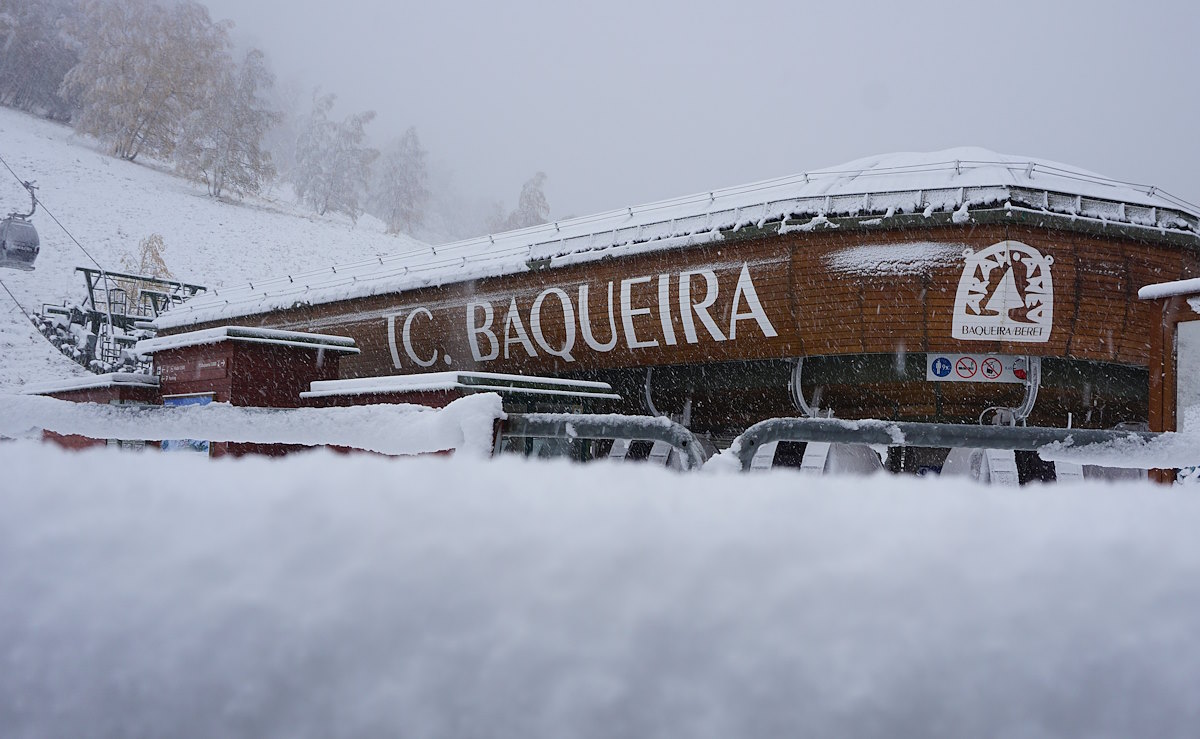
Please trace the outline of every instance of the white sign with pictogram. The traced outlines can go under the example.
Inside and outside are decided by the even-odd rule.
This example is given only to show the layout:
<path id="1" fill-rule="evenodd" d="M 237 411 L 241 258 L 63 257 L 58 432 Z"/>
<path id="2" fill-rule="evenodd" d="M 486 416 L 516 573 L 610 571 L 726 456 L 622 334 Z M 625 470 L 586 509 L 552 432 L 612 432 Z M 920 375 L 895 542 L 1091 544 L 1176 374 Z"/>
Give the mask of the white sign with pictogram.
<path id="1" fill-rule="evenodd" d="M 967 250 L 964 254 L 965 262 L 957 290 L 953 318 L 953 337 L 959 340 L 1000 341 L 1043 343 L 1049 340 L 1053 326 L 1052 256 L 1043 254 L 1033 247 L 1016 241 L 1002 241 L 978 252 Z"/>
<path id="2" fill-rule="evenodd" d="M 1002 383 L 1024 383 L 1028 376 L 1028 362 L 1025 356 L 981 354 L 944 354 L 928 353 L 927 358 L 927 367 L 926 380 L 937 382 L 979 382 Z"/>

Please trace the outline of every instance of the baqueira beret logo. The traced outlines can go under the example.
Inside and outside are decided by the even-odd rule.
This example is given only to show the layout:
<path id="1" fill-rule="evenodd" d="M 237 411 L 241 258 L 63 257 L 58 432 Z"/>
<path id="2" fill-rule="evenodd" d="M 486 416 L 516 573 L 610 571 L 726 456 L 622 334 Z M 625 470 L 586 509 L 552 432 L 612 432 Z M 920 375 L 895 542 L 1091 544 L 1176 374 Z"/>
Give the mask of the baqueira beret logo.
<path id="1" fill-rule="evenodd" d="M 964 252 L 965 262 L 957 290 L 953 318 L 953 337 L 961 340 L 1000 341 L 1042 343 L 1049 340 L 1053 323 L 1053 289 L 1051 271 L 1053 256 L 1041 254 L 1037 249 L 1017 241 L 1003 241 L 977 252 L 968 249 Z"/>

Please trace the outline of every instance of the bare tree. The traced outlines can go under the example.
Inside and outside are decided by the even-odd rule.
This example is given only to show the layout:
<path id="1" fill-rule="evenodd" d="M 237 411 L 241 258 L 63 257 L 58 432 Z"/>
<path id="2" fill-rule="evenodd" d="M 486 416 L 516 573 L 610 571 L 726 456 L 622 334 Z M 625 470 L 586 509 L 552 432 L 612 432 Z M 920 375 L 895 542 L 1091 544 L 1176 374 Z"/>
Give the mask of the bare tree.
<path id="1" fill-rule="evenodd" d="M 373 111 L 352 114 L 340 123 L 329 120 L 329 115 L 336 98 L 333 94 L 314 95 L 312 112 L 307 125 L 297 141 L 295 170 L 293 177 L 297 195 L 320 215 L 330 212 L 342 212 L 356 222 L 362 211 L 362 204 L 370 183 L 371 165 L 380 153 L 365 144 L 365 126 L 376 117 Z"/>
<path id="2" fill-rule="evenodd" d="M 257 193 L 276 174 L 270 157 L 263 147 L 263 138 L 266 132 L 279 121 L 280 115 L 269 108 L 262 95 L 273 85 L 273 76 L 267 67 L 263 53 L 257 49 L 249 51 L 237 70 L 226 70 L 215 87 L 205 108 L 193 112 L 186 121 L 176 155 L 177 168 L 184 175 L 204 183 L 212 197 L 219 197 L 227 190 L 239 196 L 249 193 Z"/>
<path id="3" fill-rule="evenodd" d="M 68 22 L 67 30 L 80 44 L 80 59 L 63 80 L 62 91 L 79 109 L 73 122 L 77 130 L 109 142 L 115 155 L 131 161 L 142 153 L 167 158 L 174 150 L 184 121 L 209 99 L 222 74 L 231 64 L 229 54 L 228 21 L 213 23 L 206 8 L 191 0 L 180 0 L 165 8 L 152 0 L 84 0 L 82 13 Z"/>
<path id="4" fill-rule="evenodd" d="M 426 166 L 426 151 L 422 148 L 415 128 L 410 127 L 396 144 L 383 156 L 378 179 L 373 194 L 373 205 L 375 212 L 386 222 L 388 233 L 394 234 L 402 232 L 410 233 L 424 221 L 425 210 L 430 194 L 428 187 L 428 172 Z"/>
<path id="5" fill-rule="evenodd" d="M 0 0 L 0 104 L 40 114 L 56 120 L 70 119 L 71 107 L 58 91 L 65 75 L 79 60 L 58 25 L 61 21 L 79 11 L 73 0 L 41 0 L 37 3 L 26 0 Z"/>
<path id="6" fill-rule="evenodd" d="M 547 178 L 543 172 L 537 172 L 532 178 L 524 183 L 519 198 L 517 208 L 509 216 L 504 225 L 508 229 L 520 229 L 545 223 L 549 220 L 550 209 L 542 188 Z"/>
<path id="7" fill-rule="evenodd" d="M 276 122 L 264 135 L 263 146 L 270 156 L 279 177 L 292 182 L 296 165 L 296 145 L 300 134 L 306 124 L 309 113 L 311 98 L 307 86 L 293 78 L 285 81 L 277 80 L 275 85 L 267 91 L 269 107 L 278 112 L 279 117 Z"/>
<path id="8" fill-rule="evenodd" d="M 121 268 L 124 272 L 146 278 L 175 279 L 168 266 L 163 255 L 167 248 L 161 234 L 153 233 L 139 242 L 137 255 L 124 254 L 120 260 Z M 115 283 L 127 294 L 130 303 L 135 305 L 142 304 L 142 291 L 161 289 L 161 285 L 156 285 L 152 280 L 138 279 L 114 278 Z"/>

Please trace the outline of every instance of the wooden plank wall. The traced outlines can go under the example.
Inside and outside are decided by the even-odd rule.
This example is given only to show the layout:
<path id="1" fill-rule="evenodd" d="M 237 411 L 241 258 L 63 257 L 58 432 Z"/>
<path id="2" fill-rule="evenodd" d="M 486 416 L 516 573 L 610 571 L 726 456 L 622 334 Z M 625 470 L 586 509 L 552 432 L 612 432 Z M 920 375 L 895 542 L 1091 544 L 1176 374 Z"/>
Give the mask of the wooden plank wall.
<path id="1" fill-rule="evenodd" d="M 454 369 L 539 374 L 736 360 L 907 351 L 1026 353 L 1147 366 L 1159 308 L 1136 297 L 1137 288 L 1150 283 L 1200 276 L 1200 261 L 1195 252 L 1178 247 L 1023 226 L 965 226 L 921 230 L 798 233 L 678 249 L 253 316 L 238 323 L 352 336 L 363 353 L 342 359 L 343 378 Z M 958 340 L 952 334 L 952 313 L 963 262 L 958 246 L 980 250 L 1003 240 L 1017 240 L 1053 256 L 1054 324 L 1047 343 Z M 738 320 L 736 340 L 715 341 L 697 319 L 697 343 L 687 343 L 679 302 L 680 272 L 709 269 L 718 277 L 718 297 L 710 311 L 722 334 L 728 333 L 735 285 L 744 266 L 776 334 L 767 337 L 753 318 Z M 493 312 L 490 329 L 503 345 L 505 317 L 513 303 L 536 354 L 532 358 L 519 342 L 509 342 L 509 356 L 475 362 L 467 338 L 467 303 L 486 300 Z M 646 278 L 629 286 L 632 307 L 650 310 L 631 319 L 638 340 L 658 342 L 654 347 L 630 348 L 619 307 L 613 305 L 618 345 L 607 353 L 589 349 L 580 332 L 579 288 L 587 284 L 592 332 L 598 342 L 610 340 L 607 288 L 613 282 L 614 303 L 618 303 L 622 280 Z M 911 270 L 832 269 L 838 255 L 853 249 L 909 249 L 918 244 L 945 244 L 945 257 Z M 560 288 L 569 298 L 576 325 L 567 329 L 559 294 L 544 296 L 538 326 L 547 346 L 561 347 L 573 331 L 572 362 L 550 354 L 534 341 L 531 308 L 537 297 L 549 288 Z M 401 330 L 406 319 L 416 310 L 425 309 L 411 319 L 409 340 L 417 357 L 427 361 L 437 352 L 435 365 L 419 366 L 404 351 Z M 667 309 L 674 345 L 663 327 L 658 290 L 659 275 L 667 275 Z M 705 279 L 692 275 L 692 303 L 704 297 Z M 390 342 L 387 316 L 396 316 Z"/>

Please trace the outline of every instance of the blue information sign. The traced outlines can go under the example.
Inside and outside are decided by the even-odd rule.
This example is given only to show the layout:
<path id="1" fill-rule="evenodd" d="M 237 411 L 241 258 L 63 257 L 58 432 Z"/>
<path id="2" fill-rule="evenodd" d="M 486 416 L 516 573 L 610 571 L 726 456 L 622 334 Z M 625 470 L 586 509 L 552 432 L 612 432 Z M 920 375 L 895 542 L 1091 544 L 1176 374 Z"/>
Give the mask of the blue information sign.
<path id="1" fill-rule="evenodd" d="M 210 452 L 210 441 L 204 440 L 180 439 L 182 440 L 162 440 L 160 448 L 164 451 L 189 451 L 207 454 Z M 212 402 L 214 394 L 206 393 L 205 394 L 170 397 L 164 397 L 163 402 L 164 406 L 171 406 L 178 407 L 196 405 L 206 405 Z"/>

